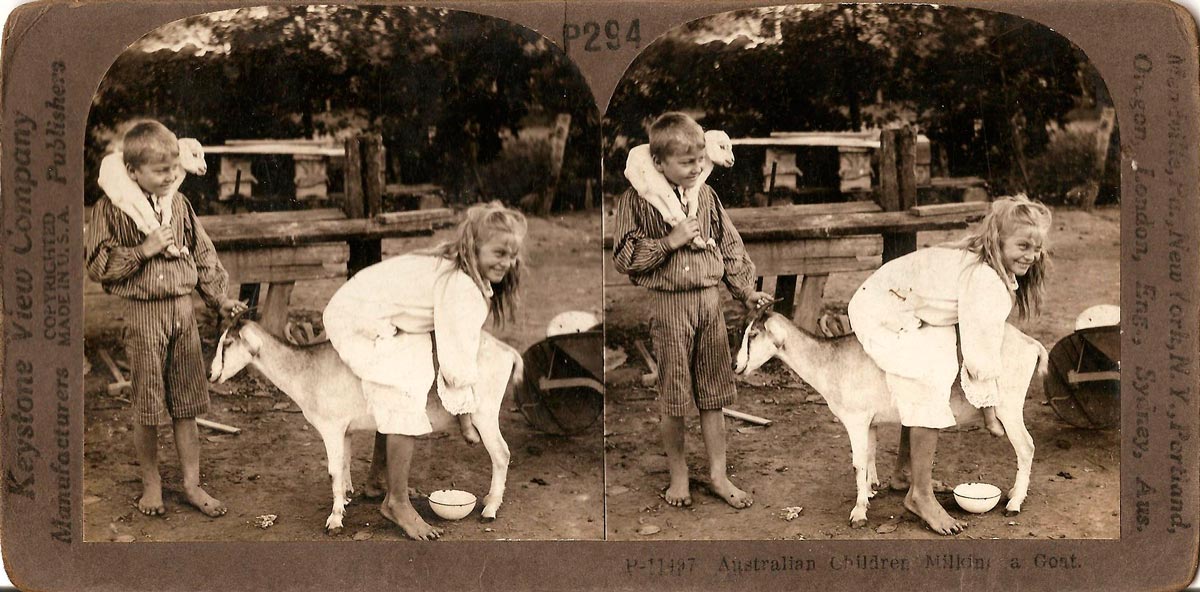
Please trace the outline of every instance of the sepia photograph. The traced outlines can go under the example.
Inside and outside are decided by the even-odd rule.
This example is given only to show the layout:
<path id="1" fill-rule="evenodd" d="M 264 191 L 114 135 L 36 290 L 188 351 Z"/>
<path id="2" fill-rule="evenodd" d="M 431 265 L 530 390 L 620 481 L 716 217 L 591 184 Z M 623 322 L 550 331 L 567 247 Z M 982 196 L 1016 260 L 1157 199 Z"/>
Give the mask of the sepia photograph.
<path id="1" fill-rule="evenodd" d="M 439 8 L 314 5 L 254 7 L 201 14 L 154 28 L 116 57 L 91 100 L 84 149 L 84 406 L 83 539 L 98 542 L 374 540 L 596 540 L 604 538 L 601 241 L 599 113 L 583 75 L 554 43 L 530 29 L 498 18 Z"/>
<path id="2" fill-rule="evenodd" d="M 647 46 L 625 72 L 604 115 L 606 481 L 608 540 L 853 539 L 1115 539 L 1120 537 L 1120 144 L 1113 99 L 1084 51 L 1046 26 L 1005 13 L 949 6 L 824 4 L 763 7 L 714 14 L 676 27 Z"/>

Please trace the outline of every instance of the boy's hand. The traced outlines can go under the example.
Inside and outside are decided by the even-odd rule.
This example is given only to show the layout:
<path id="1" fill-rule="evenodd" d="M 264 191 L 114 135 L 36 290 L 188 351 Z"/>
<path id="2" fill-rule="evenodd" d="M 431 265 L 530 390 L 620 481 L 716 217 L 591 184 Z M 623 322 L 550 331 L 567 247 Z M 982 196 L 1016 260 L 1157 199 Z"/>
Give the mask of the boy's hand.
<path id="1" fill-rule="evenodd" d="M 222 317 L 230 318 L 238 314 L 245 312 L 248 308 L 246 304 L 240 301 L 231 299 L 225 299 L 220 306 L 220 313 Z"/>
<path id="2" fill-rule="evenodd" d="M 673 227 L 671 231 L 666 237 L 667 246 L 673 251 L 681 248 L 685 245 L 689 243 L 700 234 L 700 225 L 696 218 L 688 217 Z"/>
<path id="3" fill-rule="evenodd" d="M 772 296 L 766 292 L 756 291 L 752 291 L 745 299 L 743 302 L 748 309 L 755 309 L 763 305 L 768 303 L 772 300 Z"/>
<path id="4" fill-rule="evenodd" d="M 144 259 L 150 259 L 169 247 L 175 245 L 175 240 L 174 233 L 171 227 L 167 226 L 161 226 L 148 233 L 144 241 L 138 247 Z"/>

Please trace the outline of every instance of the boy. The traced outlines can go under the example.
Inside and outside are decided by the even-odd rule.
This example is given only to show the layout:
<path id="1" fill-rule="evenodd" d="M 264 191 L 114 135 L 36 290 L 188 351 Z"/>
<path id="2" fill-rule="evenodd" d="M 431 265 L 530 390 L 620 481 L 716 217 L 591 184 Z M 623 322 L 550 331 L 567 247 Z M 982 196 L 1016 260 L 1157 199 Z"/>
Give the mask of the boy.
<path id="1" fill-rule="evenodd" d="M 208 516 L 222 516 L 227 508 L 200 487 L 198 430 L 195 417 L 206 412 L 209 401 L 198 332 L 190 294 L 197 289 L 207 304 L 226 316 L 245 310 L 243 303 L 226 298 L 227 274 L 218 260 L 214 248 L 187 199 L 172 188 L 178 172 L 178 138 L 163 125 L 153 120 L 135 124 L 123 137 L 123 154 L 126 170 L 152 206 L 161 226 L 145 234 L 137 229 L 127 205 L 103 196 L 93 207 L 86 235 L 86 264 L 89 278 L 102 284 L 106 292 L 123 298 L 125 348 L 132 374 L 135 448 L 139 462 L 143 491 L 136 505 L 142 513 L 153 517 L 165 514 L 158 463 L 158 423 L 169 415 L 182 468 L 186 500 Z"/>
<path id="2" fill-rule="evenodd" d="M 614 254 L 615 269 L 628 275 L 633 283 L 650 289 L 653 311 L 651 341 L 659 367 L 660 429 L 670 471 L 670 484 L 660 496 L 672 507 L 691 506 L 688 469 L 684 452 L 684 416 L 691 402 L 699 409 L 701 428 L 708 456 L 712 492 L 737 509 L 747 508 L 753 503 L 750 495 L 730 482 L 726 470 L 726 446 L 722 408 L 732 403 L 736 394 L 726 330 L 720 304 L 719 283 L 724 282 L 734 296 L 750 308 L 766 302 L 770 296 L 754 290 L 755 269 L 715 193 L 708 185 L 701 185 L 694 214 L 673 227 L 667 225 L 660 214 L 631 187 L 619 199 L 616 207 Z M 684 113 L 663 113 L 650 127 L 650 149 L 655 168 L 664 175 L 679 197 L 696 184 L 705 160 L 705 141 L 702 128 Z M 717 247 L 699 248 L 691 244 L 696 236 L 703 243 L 713 238 Z"/>

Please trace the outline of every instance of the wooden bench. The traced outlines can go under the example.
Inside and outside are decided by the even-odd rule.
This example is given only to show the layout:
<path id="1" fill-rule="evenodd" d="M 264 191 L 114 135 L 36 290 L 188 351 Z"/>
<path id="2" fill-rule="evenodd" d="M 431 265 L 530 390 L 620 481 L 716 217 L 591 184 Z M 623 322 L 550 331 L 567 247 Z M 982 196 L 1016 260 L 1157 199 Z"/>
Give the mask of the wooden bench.
<path id="1" fill-rule="evenodd" d="M 825 283 L 830 273 L 851 272 L 875 269 L 881 264 L 884 251 L 884 236 L 930 230 L 964 228 L 971 222 L 982 218 L 990 204 L 984 203 L 935 205 L 914 207 L 906 211 L 887 212 L 874 202 L 856 202 L 727 209 L 730 220 L 738 230 L 760 277 L 776 277 L 776 296 L 785 299 L 776 306 L 780 312 L 793 317 L 798 325 L 814 332 L 821 310 Z M 605 225 L 604 281 L 606 286 L 630 285 L 628 277 L 617 272 L 612 262 L 613 239 L 611 225 Z M 797 276 L 803 277 L 797 293 Z"/>
<path id="2" fill-rule="evenodd" d="M 455 222 L 456 215 L 449 209 L 433 209 L 381 214 L 368 218 L 348 218 L 341 209 L 317 209 L 300 211 L 239 214 L 200 217 L 200 221 L 213 242 L 233 284 L 269 284 L 270 288 L 260 311 L 262 323 L 269 331 L 282 336 L 286 327 L 288 304 L 295 281 L 349 276 L 350 242 L 398 237 L 428 235 Z"/>

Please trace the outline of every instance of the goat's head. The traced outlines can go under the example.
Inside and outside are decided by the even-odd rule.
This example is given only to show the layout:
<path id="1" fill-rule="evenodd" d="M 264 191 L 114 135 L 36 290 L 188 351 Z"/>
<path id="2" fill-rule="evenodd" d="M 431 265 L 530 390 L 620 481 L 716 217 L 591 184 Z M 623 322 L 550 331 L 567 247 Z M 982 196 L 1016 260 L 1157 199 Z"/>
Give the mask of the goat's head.
<path id="1" fill-rule="evenodd" d="M 190 174 L 204 176 L 207 171 L 207 167 L 204 150 L 200 142 L 192 138 L 183 138 L 178 141 L 179 149 L 179 162 L 183 169 Z"/>
<path id="2" fill-rule="evenodd" d="M 255 359 L 263 343 L 261 336 L 257 334 L 259 329 L 257 325 L 243 318 L 244 312 L 235 316 L 229 325 L 221 334 L 210 370 L 209 381 L 221 383 L 234 376 Z"/>
<path id="3" fill-rule="evenodd" d="M 710 160 L 716 165 L 724 167 L 730 167 L 735 163 L 735 158 L 733 153 L 731 140 L 725 132 L 720 130 L 710 130 L 705 132 L 706 153 Z"/>
<path id="4" fill-rule="evenodd" d="M 771 325 L 782 317 L 772 312 L 771 307 L 778 300 L 772 300 L 757 307 L 747 315 L 740 346 L 734 361 L 734 371 L 738 374 L 747 374 L 756 370 L 778 353 L 782 346 L 783 337 L 771 329 Z"/>

